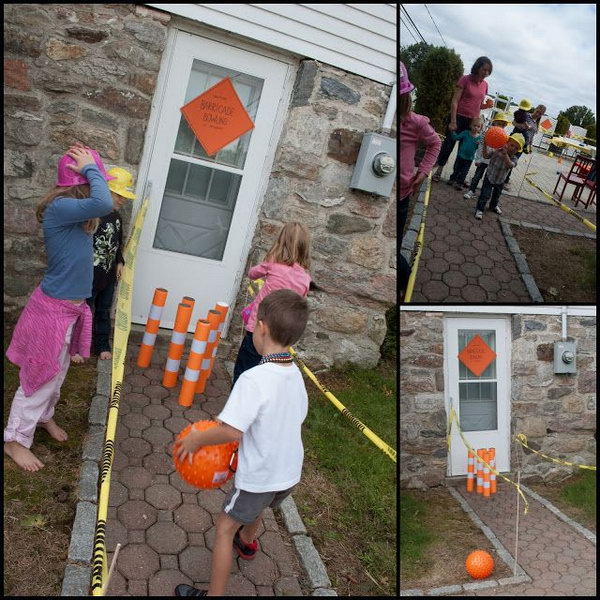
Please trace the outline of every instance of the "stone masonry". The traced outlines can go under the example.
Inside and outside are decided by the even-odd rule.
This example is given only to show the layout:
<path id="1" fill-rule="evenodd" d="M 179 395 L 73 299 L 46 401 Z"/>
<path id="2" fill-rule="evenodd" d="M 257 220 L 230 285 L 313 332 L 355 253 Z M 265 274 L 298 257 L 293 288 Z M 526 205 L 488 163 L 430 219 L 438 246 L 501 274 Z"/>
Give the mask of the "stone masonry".
<path id="1" fill-rule="evenodd" d="M 577 341 L 577 374 L 554 374 L 553 363 L 554 342 L 561 340 L 561 318 L 557 316 L 513 314 L 511 318 L 511 434 L 524 433 L 533 449 L 553 457 L 581 464 L 595 464 L 596 397 L 595 393 L 596 379 L 595 350 L 596 346 L 596 318 L 567 317 L 568 341 Z M 446 412 L 444 406 L 444 346 L 442 313 L 401 311 L 400 330 L 400 394 L 401 486 L 418 487 L 437 485 L 442 482 L 446 474 L 447 447 L 446 442 Z M 551 481 L 571 475 L 572 469 L 546 460 L 528 451 L 524 451 L 522 479 Z"/>
<path id="2" fill-rule="evenodd" d="M 80 4 L 12 5 L 5 7 L 5 310 L 20 310 L 43 274 L 45 266 L 41 229 L 34 218 L 35 205 L 54 183 L 57 160 L 76 139 L 97 149 L 108 167 L 120 165 L 136 175 L 144 148 L 146 130 L 169 27 L 183 20 L 161 11 L 130 4 Z M 396 210 L 395 187 L 389 199 L 348 188 L 364 132 L 379 132 L 392 88 L 312 60 L 301 60 L 269 182 L 263 199 L 247 267 L 261 261 L 284 222 L 296 220 L 304 223 L 311 232 L 313 257 L 311 275 L 318 288 L 309 295 L 312 312 L 307 332 L 299 346 L 311 368 L 318 370 L 336 363 L 376 364 L 386 329 L 385 311 L 396 302 Z M 245 282 L 238 293 L 232 332 L 241 328 L 240 310 L 246 301 Z M 126 205 L 124 217 L 127 231 L 131 204 Z"/>

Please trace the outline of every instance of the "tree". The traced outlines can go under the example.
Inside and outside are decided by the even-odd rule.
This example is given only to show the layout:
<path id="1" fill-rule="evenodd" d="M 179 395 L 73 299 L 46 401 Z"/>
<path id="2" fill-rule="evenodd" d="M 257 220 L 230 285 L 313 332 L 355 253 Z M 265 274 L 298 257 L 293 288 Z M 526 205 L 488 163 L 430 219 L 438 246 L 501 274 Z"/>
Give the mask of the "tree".
<path id="1" fill-rule="evenodd" d="M 461 59 L 453 50 L 442 47 L 430 47 L 415 70 L 414 81 L 410 79 L 417 88 L 417 99 L 414 111 L 429 118 L 434 129 L 439 133 L 445 133 L 446 122 L 450 111 L 451 100 L 458 80 L 464 73 L 464 67 Z"/>
<path id="2" fill-rule="evenodd" d="M 569 128 L 571 124 L 569 120 L 561 110 L 557 118 L 557 122 L 555 128 L 554 133 L 559 136 L 565 134 Z"/>
<path id="3" fill-rule="evenodd" d="M 434 47 L 424 42 L 420 42 L 407 46 L 401 47 L 400 52 L 400 59 L 404 64 L 408 72 L 410 81 L 414 83 L 413 80 L 414 74 L 427 53 Z"/>
<path id="4" fill-rule="evenodd" d="M 571 106 L 563 112 L 564 116 L 569 119 L 570 123 L 576 126 L 587 128 L 593 124 L 595 124 L 595 118 L 593 112 L 585 106 Z"/>
<path id="5" fill-rule="evenodd" d="M 591 145 L 595 146 L 596 144 L 596 123 L 593 124 L 588 127 L 586 135 L 588 139 L 585 140 L 585 142 Z"/>

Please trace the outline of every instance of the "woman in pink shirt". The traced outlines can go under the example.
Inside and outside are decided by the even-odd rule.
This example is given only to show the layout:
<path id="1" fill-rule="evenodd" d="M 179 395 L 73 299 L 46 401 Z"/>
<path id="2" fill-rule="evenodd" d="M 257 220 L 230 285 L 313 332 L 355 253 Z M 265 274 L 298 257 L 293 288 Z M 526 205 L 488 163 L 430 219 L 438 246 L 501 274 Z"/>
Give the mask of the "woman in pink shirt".
<path id="1" fill-rule="evenodd" d="M 438 157 L 437 163 L 438 167 L 433 177 L 433 181 L 439 181 L 443 169 L 454 147 L 455 141 L 449 132 L 459 133 L 470 128 L 470 120 L 480 116 L 480 111 L 490 106 L 482 103 L 488 91 L 488 84 L 483 80 L 492 73 L 492 61 L 487 57 L 483 56 L 476 60 L 471 69 L 471 74 L 461 77 L 457 83 L 451 103 L 449 121 L 444 142 Z"/>
<path id="2" fill-rule="evenodd" d="M 429 174 L 436 160 L 441 144 L 440 138 L 429 123 L 429 118 L 411 111 L 411 101 L 410 92 L 415 89 L 409 80 L 405 65 L 400 61 L 400 100 L 399 104 L 400 132 L 400 199 L 398 215 L 399 223 L 399 241 L 401 245 L 408 210 L 409 198 Z M 409 268 L 405 259 L 400 255 L 399 280 L 401 291 L 405 289 L 409 274 Z M 426 144 L 426 152 L 418 167 L 415 167 L 415 158 L 418 142 Z"/>
<path id="3" fill-rule="evenodd" d="M 232 387 L 244 371 L 258 365 L 262 357 L 255 348 L 253 342 L 253 333 L 256 323 L 259 304 L 267 295 L 276 290 L 283 289 L 289 289 L 304 297 L 308 294 L 311 278 L 308 272 L 310 265 L 310 236 L 305 226 L 297 222 L 292 222 L 285 225 L 280 232 L 277 239 L 268 252 L 264 261 L 249 270 L 248 277 L 252 280 L 262 279 L 264 282 L 254 301 L 242 311 L 246 332 L 236 359 Z"/>

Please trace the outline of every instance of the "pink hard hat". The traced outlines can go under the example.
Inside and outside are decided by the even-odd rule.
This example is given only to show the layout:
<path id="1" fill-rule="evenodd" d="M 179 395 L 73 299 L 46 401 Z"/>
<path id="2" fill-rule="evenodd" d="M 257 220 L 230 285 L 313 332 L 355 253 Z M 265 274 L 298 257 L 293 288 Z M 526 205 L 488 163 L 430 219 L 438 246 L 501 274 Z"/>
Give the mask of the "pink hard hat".
<path id="1" fill-rule="evenodd" d="M 415 86 L 411 84 L 408 78 L 408 74 L 405 66 L 403 62 L 400 62 L 400 94 L 408 93 L 415 89 Z"/>
<path id="2" fill-rule="evenodd" d="M 86 177 L 79 173 L 77 173 L 66 166 L 70 164 L 76 164 L 76 160 L 66 154 L 61 157 L 58 166 L 58 174 L 56 186 L 62 187 L 66 187 L 85 184 L 89 183 Z M 100 157 L 97 151 L 89 148 L 89 150 L 94 160 L 105 180 L 108 181 L 115 179 L 115 177 L 108 175 Z"/>

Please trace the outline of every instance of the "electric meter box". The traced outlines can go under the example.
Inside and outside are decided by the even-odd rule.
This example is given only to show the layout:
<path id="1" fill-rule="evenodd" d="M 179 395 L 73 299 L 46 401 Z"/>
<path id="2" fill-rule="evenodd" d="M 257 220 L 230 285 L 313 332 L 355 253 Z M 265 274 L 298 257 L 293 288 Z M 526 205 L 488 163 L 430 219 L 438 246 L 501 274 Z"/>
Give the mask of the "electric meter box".
<path id="1" fill-rule="evenodd" d="M 575 342 L 568 342 L 563 341 L 554 343 L 554 374 L 565 373 L 576 373 L 576 346 Z"/>
<path id="2" fill-rule="evenodd" d="M 350 188 L 361 190 L 386 197 L 390 196 L 397 170 L 396 161 L 396 140 L 387 136 L 371 132 L 364 135 L 350 184 Z"/>

